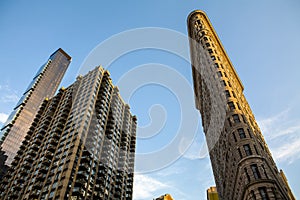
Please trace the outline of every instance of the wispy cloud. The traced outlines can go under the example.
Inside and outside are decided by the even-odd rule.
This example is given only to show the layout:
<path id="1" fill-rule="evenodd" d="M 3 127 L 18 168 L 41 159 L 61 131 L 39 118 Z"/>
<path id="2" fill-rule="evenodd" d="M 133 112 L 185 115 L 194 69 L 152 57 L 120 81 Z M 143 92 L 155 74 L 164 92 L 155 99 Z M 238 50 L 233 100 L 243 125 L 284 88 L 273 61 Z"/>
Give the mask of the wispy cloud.
<path id="1" fill-rule="evenodd" d="M 141 174 L 136 174 L 134 179 L 134 183 L 133 196 L 135 200 L 153 199 L 155 194 L 159 191 L 169 187 L 169 186 L 149 176 Z"/>
<path id="2" fill-rule="evenodd" d="M 207 145 L 205 139 L 205 137 L 203 133 L 199 131 L 199 132 L 186 152 L 184 152 L 183 157 L 190 160 L 193 160 L 207 158 L 209 154 L 208 151 Z"/>
<path id="3" fill-rule="evenodd" d="M 291 119 L 290 113 L 290 109 L 287 109 L 275 115 L 258 121 L 263 134 L 268 142 L 271 151 L 275 159 L 280 162 L 285 162 L 292 163 L 300 158 L 300 119 Z"/>
<path id="4" fill-rule="evenodd" d="M 15 91 L 10 87 L 8 86 L 10 85 L 0 85 L 0 91 L 1 93 L 0 102 L 5 103 L 16 103 L 19 99 L 18 95 L 17 95 L 16 91 Z"/>
<path id="5" fill-rule="evenodd" d="M 292 143 L 285 143 L 282 145 L 274 149 L 273 153 L 275 158 L 280 161 L 288 161 L 288 163 L 291 163 L 300 158 L 300 139 L 293 141 L 290 142 Z"/>
<path id="6" fill-rule="evenodd" d="M 0 123 L 5 123 L 8 117 L 8 115 L 4 113 L 0 113 Z"/>
<path id="7" fill-rule="evenodd" d="M 0 101 L 4 103 L 16 103 L 19 99 L 19 97 L 15 94 L 6 94 L 3 96 L 1 96 Z"/>

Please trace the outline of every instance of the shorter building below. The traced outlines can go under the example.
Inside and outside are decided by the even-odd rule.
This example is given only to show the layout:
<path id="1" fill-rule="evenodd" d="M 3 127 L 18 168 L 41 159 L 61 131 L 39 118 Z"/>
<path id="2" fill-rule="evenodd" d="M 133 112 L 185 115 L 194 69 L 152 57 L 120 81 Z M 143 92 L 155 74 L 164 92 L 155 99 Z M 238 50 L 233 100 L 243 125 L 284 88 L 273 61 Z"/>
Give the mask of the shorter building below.
<path id="1" fill-rule="evenodd" d="M 216 187 L 209 187 L 211 188 L 207 189 L 207 200 L 219 200 L 217 189 Z"/>
<path id="2" fill-rule="evenodd" d="M 170 194 L 166 194 L 164 195 L 163 195 L 157 198 L 153 199 L 154 200 L 174 200 Z"/>

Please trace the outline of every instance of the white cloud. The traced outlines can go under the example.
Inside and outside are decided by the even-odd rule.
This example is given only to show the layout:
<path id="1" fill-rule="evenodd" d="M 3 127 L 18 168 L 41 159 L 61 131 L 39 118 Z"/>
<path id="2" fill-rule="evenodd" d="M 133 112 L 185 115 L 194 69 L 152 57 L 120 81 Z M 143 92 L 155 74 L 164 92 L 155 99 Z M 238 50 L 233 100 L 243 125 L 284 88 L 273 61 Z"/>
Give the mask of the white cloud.
<path id="1" fill-rule="evenodd" d="M 282 162 L 287 162 L 290 164 L 299 159 L 300 157 L 300 119 L 290 119 L 289 113 L 290 109 L 287 109 L 269 118 L 263 119 L 258 121 L 263 134 L 265 137 L 275 160 Z"/>
<path id="2" fill-rule="evenodd" d="M 0 113 L 0 123 L 5 123 L 8 117 L 8 115 L 4 113 Z"/>
<path id="3" fill-rule="evenodd" d="M 289 163 L 291 163 L 300 158 L 300 139 L 299 139 L 289 143 L 285 143 L 282 145 L 274 149 L 273 153 L 275 158 L 279 161 L 289 161 Z"/>
<path id="4" fill-rule="evenodd" d="M 169 186 L 149 176 L 144 175 L 140 174 L 136 174 L 134 178 L 133 197 L 136 200 L 152 199 L 155 197 L 154 194 L 161 190 L 169 187 Z"/>
<path id="5" fill-rule="evenodd" d="M 5 95 L 0 98 L 1 102 L 6 103 L 16 103 L 19 99 L 19 97 L 15 94 L 7 94 Z"/>
<path id="6" fill-rule="evenodd" d="M 2 94 L 0 98 L 0 102 L 5 103 L 16 103 L 19 99 L 19 98 L 16 91 L 15 91 L 8 86 L 10 85 L 0 85 L 0 89 L 1 93 Z"/>

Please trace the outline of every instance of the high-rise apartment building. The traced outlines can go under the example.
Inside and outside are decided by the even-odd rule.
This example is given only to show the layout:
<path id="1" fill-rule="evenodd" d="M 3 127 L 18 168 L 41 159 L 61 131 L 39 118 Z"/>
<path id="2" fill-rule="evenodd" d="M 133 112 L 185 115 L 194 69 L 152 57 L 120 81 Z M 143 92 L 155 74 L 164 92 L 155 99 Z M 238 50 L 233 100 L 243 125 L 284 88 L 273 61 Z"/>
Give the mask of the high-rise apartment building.
<path id="1" fill-rule="evenodd" d="M 278 170 L 252 112 L 243 93 L 243 86 L 219 39 L 204 11 L 194 11 L 189 16 L 187 21 L 190 44 L 190 49 L 196 106 L 201 113 L 203 129 L 205 134 L 218 193 L 221 200 L 244 200 L 257 199 L 261 200 L 278 199 L 290 199 L 288 192 L 288 186 L 282 178 Z"/>
<path id="2" fill-rule="evenodd" d="M 47 199 L 116 199 L 124 200 L 132 199 L 133 177 L 136 134 L 136 117 L 131 115 L 129 106 L 123 102 L 117 87 L 113 86 L 109 73 L 101 67 L 97 67 L 84 76 L 79 76 L 75 82 L 67 88 L 61 88 L 56 96 L 50 99 L 45 99 L 22 143 L 20 148 L 0 186 L 0 196 L 4 199 L 24 200 L 38 199 L 42 200 Z"/>
<path id="3" fill-rule="evenodd" d="M 44 99 L 47 97 L 52 97 L 55 93 L 71 61 L 71 57 L 67 53 L 61 49 L 57 49 L 49 58 L 46 63 L 42 65 L 34 77 L 32 81 L 25 91 L 6 122 L 1 130 L 2 138 L 0 142 L 0 181 L 7 168 L 11 163 L 22 142 L 32 123 L 36 113 Z"/>

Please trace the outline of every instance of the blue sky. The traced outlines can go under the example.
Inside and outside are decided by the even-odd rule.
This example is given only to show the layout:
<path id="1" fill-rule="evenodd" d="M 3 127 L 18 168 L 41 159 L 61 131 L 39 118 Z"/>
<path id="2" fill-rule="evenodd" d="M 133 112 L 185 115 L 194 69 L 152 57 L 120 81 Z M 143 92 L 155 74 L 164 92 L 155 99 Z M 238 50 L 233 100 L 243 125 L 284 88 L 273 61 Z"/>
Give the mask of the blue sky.
<path id="1" fill-rule="evenodd" d="M 189 13 L 196 9 L 204 10 L 210 19 L 245 87 L 245 94 L 267 141 L 278 167 L 283 169 L 296 196 L 300 199 L 300 190 L 298 186 L 300 163 L 300 118 L 299 114 L 300 84 L 298 77 L 300 71 L 298 59 L 300 55 L 300 2 L 296 0 L 284 0 L 220 1 L 214 0 L 166 1 L 90 1 L 83 3 L 75 3 L 71 1 L 0 1 L 0 64 L 1 68 L 0 91 L 0 123 L 3 122 L 14 106 L 38 69 L 57 48 L 61 47 L 72 56 L 72 62 L 62 82 L 62 87 L 71 84 L 82 68 L 93 67 L 82 64 L 89 59 L 91 52 L 103 47 L 103 41 L 114 41 L 114 47 L 105 48 L 96 60 L 99 64 L 108 63 L 104 59 L 117 48 L 123 47 L 128 41 L 115 42 L 112 36 L 119 35 L 129 30 L 144 29 L 148 27 L 157 27 L 169 30 L 176 35 L 187 35 L 186 20 Z M 135 174 L 134 199 L 151 199 L 168 192 L 176 199 L 206 199 L 205 192 L 208 187 L 214 184 L 209 158 L 200 152 L 204 140 L 199 114 L 195 109 L 191 83 L 191 68 L 189 62 L 170 51 L 166 51 L 159 48 L 144 48 L 129 52 L 114 59 L 109 66 L 103 66 L 111 71 L 113 82 L 119 86 L 121 94 L 130 105 L 133 113 L 137 115 L 140 128 L 138 134 L 137 151 L 138 155 L 146 154 L 155 155 L 155 153 L 170 148 L 169 152 L 159 159 L 159 164 L 154 166 L 152 173 L 148 169 Z M 181 148 L 182 156 L 177 158 L 170 145 L 178 135 L 185 140 L 180 144 L 184 147 L 192 143 L 187 153 Z M 183 130 L 179 130 L 183 125 L 187 114 L 195 126 Z M 134 91 L 125 91 L 134 84 L 138 84 Z M 143 161 L 138 159 L 136 164 L 143 169 Z M 139 83 L 127 81 L 136 76 Z M 188 52 L 188 47 L 183 44 L 180 48 Z M 185 105 L 190 105 L 186 114 Z M 174 40 L 174 45 L 182 43 Z M 139 69 L 149 72 L 143 74 Z M 187 92 L 182 97 L 181 91 Z M 148 37 L 153 41 L 152 35 Z M 180 135 L 184 131 L 184 136 Z"/>

